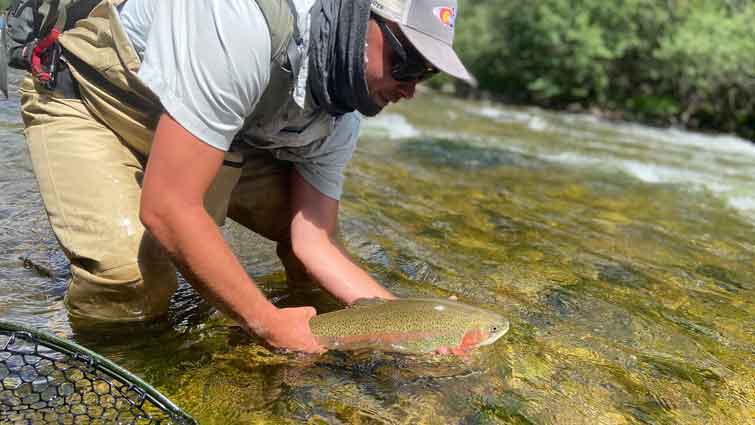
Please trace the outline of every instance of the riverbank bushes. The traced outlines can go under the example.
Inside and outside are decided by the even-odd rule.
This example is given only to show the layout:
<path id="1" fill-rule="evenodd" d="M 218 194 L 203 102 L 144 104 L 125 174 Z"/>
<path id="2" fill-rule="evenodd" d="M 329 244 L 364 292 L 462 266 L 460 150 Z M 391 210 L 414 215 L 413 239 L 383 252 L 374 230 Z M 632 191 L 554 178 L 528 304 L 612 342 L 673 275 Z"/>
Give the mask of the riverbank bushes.
<path id="1" fill-rule="evenodd" d="M 481 90 L 510 102 L 562 109 L 594 110 L 661 125 L 673 124 L 694 128 L 737 133 L 755 141 L 755 2 L 747 0 L 488 0 L 481 2 L 462 0 L 456 45 L 469 69 L 479 80 Z M 449 79 L 438 78 L 430 82 L 436 85 L 447 83 Z M 10 0 L 0 0 L 0 7 L 5 9 Z M 456 85 L 463 92 L 469 89 Z"/>
<path id="2" fill-rule="evenodd" d="M 512 103 L 531 104 L 552 108 L 597 109 L 656 124 L 674 124 L 695 128 L 737 133 L 755 141 L 755 4 L 750 0 L 537 0 L 489 0 L 485 2 L 464 1 L 460 6 L 462 11 L 457 30 L 456 45 L 469 69 L 479 80 L 481 89 Z"/>

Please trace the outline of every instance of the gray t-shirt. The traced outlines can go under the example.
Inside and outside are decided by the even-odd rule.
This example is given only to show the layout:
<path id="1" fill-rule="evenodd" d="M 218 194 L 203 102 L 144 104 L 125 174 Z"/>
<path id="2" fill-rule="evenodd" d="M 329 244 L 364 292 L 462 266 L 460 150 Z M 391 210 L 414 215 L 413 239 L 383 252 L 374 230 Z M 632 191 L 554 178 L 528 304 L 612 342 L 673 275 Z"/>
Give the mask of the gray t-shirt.
<path id="1" fill-rule="evenodd" d="M 280 159 L 292 161 L 302 177 L 328 197 L 339 199 L 342 192 L 345 168 L 355 149 L 361 117 L 355 112 L 336 119 L 313 107 L 310 102 L 288 102 L 286 117 L 291 117 L 288 121 L 271 123 L 249 135 L 240 134 L 245 118 L 252 114 L 268 83 L 271 71 L 271 38 L 265 18 L 256 2 L 251 0 L 128 0 L 120 11 L 121 22 L 142 62 L 138 76 L 157 96 L 168 113 L 192 134 L 211 146 L 227 151 L 235 138 L 271 151 Z M 298 10 L 308 10 L 315 0 L 293 0 Z M 306 68 L 308 60 L 292 61 Z M 264 143 L 253 142 L 261 137 L 265 139 Z"/>

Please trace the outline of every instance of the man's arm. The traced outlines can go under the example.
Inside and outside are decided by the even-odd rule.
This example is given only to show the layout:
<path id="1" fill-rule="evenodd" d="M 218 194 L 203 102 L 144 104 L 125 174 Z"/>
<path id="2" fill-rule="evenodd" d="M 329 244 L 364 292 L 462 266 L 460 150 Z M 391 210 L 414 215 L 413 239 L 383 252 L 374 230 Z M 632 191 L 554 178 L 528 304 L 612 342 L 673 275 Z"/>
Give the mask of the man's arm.
<path id="1" fill-rule="evenodd" d="M 324 195 L 302 178 L 297 171 L 292 170 L 292 206 L 293 216 L 291 228 L 292 245 L 294 253 L 305 266 L 314 279 L 318 281 L 326 290 L 345 303 L 350 304 L 360 298 L 381 298 L 394 299 L 394 296 L 349 259 L 335 241 L 339 202 Z"/>
<path id="2" fill-rule="evenodd" d="M 321 350 L 310 330 L 308 320 L 316 314 L 312 307 L 278 309 L 269 302 L 245 271 L 223 238 L 217 226 L 204 208 L 204 196 L 222 164 L 224 152 L 201 141 L 181 126 L 167 114 L 162 115 L 155 134 L 144 178 L 140 212 L 140 217 L 145 226 L 161 244 L 184 275 L 205 298 L 250 331 L 264 338 L 272 345 L 282 348 L 313 352 Z"/>

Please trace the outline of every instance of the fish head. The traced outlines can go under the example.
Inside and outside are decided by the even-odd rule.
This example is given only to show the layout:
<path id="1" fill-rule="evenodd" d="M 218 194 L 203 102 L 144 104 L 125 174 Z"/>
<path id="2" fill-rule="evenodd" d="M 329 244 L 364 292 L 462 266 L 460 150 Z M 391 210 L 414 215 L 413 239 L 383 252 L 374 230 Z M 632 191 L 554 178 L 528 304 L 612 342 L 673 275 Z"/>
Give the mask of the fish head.
<path id="1" fill-rule="evenodd" d="M 483 346 L 492 344 L 500 338 L 505 334 L 506 334 L 510 327 L 509 321 L 502 317 L 499 317 L 499 319 L 487 324 L 487 338 L 483 339 L 478 345 Z"/>
<path id="2" fill-rule="evenodd" d="M 504 317 L 492 312 L 485 311 L 476 315 L 479 316 L 469 324 L 471 325 L 464 334 L 459 349 L 468 350 L 478 347 L 492 344 L 500 338 L 509 330 L 510 324 Z"/>

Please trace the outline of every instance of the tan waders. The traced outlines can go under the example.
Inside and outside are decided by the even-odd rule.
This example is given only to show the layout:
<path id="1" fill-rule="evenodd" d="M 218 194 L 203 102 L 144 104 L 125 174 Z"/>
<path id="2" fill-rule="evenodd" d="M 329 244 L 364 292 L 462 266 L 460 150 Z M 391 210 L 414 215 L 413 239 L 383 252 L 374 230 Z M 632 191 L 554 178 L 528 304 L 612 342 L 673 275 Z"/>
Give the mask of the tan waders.
<path id="1" fill-rule="evenodd" d="M 175 269 L 157 242 L 146 232 L 139 219 L 139 206 L 142 180 L 154 128 L 162 112 L 157 101 L 135 78 L 140 62 L 116 17 L 117 12 L 111 3 L 103 1 L 89 16 L 61 36 L 60 42 L 68 52 L 69 68 L 76 81 L 74 94 L 69 90 L 47 91 L 28 77 L 21 85 L 21 98 L 26 137 L 34 169 L 52 228 L 71 264 L 71 279 L 65 298 L 72 317 L 119 321 L 144 320 L 164 314 L 176 286 Z M 291 252 L 289 230 L 290 224 L 289 179 L 292 165 L 275 159 L 267 152 L 251 149 L 245 153 L 227 153 L 226 161 L 205 199 L 206 208 L 219 224 L 228 216 L 261 235 L 279 242 L 278 253 L 285 265 L 290 280 L 308 280 L 306 271 Z"/>

